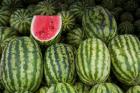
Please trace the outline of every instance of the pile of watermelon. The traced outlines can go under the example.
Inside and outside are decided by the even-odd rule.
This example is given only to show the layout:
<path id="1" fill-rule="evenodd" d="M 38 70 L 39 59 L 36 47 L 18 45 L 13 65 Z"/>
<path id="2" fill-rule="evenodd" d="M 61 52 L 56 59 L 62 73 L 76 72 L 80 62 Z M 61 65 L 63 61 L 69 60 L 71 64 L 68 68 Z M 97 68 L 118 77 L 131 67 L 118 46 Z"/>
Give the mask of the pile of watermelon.
<path id="1" fill-rule="evenodd" d="M 140 0 L 0 0 L 0 70 L 0 93 L 140 93 Z"/>

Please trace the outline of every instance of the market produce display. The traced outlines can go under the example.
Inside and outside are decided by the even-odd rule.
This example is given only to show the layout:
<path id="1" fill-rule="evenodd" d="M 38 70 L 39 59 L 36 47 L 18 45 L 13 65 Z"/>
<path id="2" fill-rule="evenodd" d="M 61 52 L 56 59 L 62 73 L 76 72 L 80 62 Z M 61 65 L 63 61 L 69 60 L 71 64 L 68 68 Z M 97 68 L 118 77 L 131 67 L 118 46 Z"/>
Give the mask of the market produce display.
<path id="1" fill-rule="evenodd" d="M 0 0 L 0 93 L 140 93 L 140 0 Z"/>

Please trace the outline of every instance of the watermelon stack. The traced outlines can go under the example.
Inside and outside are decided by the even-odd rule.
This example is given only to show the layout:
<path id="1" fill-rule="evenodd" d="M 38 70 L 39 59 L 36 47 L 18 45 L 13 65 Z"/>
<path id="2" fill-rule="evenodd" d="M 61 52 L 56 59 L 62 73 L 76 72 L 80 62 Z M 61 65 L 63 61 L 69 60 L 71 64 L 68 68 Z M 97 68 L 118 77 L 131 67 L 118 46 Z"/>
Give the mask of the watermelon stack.
<path id="1" fill-rule="evenodd" d="M 140 91 L 140 31 L 140 0 L 0 0 L 0 70 L 0 93 L 139 93 Z"/>

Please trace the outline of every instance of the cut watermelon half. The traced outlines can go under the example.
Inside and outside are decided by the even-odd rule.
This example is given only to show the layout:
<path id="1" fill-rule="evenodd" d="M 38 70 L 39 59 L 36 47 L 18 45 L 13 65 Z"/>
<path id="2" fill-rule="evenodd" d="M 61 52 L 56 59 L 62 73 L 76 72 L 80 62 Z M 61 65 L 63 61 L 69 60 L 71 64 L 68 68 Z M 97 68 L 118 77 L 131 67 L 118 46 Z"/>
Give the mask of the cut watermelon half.
<path id="1" fill-rule="evenodd" d="M 34 38 L 38 41 L 42 43 L 46 42 L 45 43 L 50 41 L 56 38 L 57 36 L 61 31 L 62 24 L 62 20 L 60 15 L 56 16 L 47 16 L 37 15 L 33 17 L 31 27 L 31 34 L 33 37 Z"/>

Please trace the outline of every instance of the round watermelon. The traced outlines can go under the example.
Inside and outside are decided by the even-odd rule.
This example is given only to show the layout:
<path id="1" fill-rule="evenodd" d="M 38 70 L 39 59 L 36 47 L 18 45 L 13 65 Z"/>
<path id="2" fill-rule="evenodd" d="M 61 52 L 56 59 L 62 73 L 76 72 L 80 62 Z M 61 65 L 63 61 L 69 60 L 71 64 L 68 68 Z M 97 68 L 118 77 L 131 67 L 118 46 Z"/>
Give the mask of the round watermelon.
<path id="1" fill-rule="evenodd" d="M 136 85 L 138 86 L 134 86 L 128 89 L 129 90 L 125 93 L 140 93 L 140 86 Z"/>
<path id="2" fill-rule="evenodd" d="M 116 85 L 112 83 L 100 83 L 102 84 L 98 84 L 94 86 L 93 86 L 89 93 L 123 93 L 123 91 Z"/>
<path id="3" fill-rule="evenodd" d="M 89 10 L 89 12 L 88 10 L 84 16 L 83 15 L 82 23 L 85 33 L 87 37 L 88 38 L 92 38 L 90 37 L 97 36 L 95 37 L 99 38 L 106 43 L 108 43 L 116 34 L 117 28 L 117 24 L 114 17 L 113 16 L 108 10 L 100 6 L 95 6 L 94 8 Z"/>
<path id="4" fill-rule="evenodd" d="M 46 50 L 45 54 L 44 67 L 44 69 L 45 77 L 48 85 L 51 86 L 49 85 L 55 84 L 59 82 L 64 82 L 73 83 L 75 76 L 75 72 L 74 53 L 72 47 L 68 45 L 64 44 L 56 44 L 51 46 Z"/>
<path id="5" fill-rule="evenodd" d="M 7 90 L 11 93 L 28 93 L 35 92 L 38 88 L 42 79 L 43 73 L 43 68 L 42 55 L 38 45 L 37 44 L 34 40 L 29 38 L 30 37 L 18 37 L 14 39 L 8 44 L 8 45 L 5 49 L 2 55 L 1 61 L 2 63 L 2 81 L 6 90 Z"/>
<path id="6" fill-rule="evenodd" d="M 10 24 L 11 27 L 16 30 L 21 34 L 26 35 L 30 33 L 30 26 L 31 24 L 32 16 L 29 10 L 21 9 L 19 9 L 16 11 L 11 15 Z"/>
<path id="7" fill-rule="evenodd" d="M 94 38 L 90 38 L 86 40 L 81 43 L 77 51 L 78 51 L 77 54 L 76 66 L 77 72 L 79 77 L 82 81 L 83 82 L 88 85 L 93 85 L 97 83 L 101 83 L 106 81 L 109 75 L 110 71 L 110 56 L 109 51 L 107 47 L 100 39 Z"/>
<path id="8" fill-rule="evenodd" d="M 73 87 L 74 86 L 69 85 L 71 84 L 65 83 L 57 83 L 59 84 L 55 84 L 50 87 L 47 93 L 76 93 L 76 92 Z"/>
<path id="9" fill-rule="evenodd" d="M 121 35 L 117 36 L 110 42 L 109 47 L 110 52 L 112 61 L 112 66 L 113 72 L 119 81 L 127 85 L 135 85 L 140 84 L 140 69 L 139 71 L 140 65 L 140 43 L 139 39 L 135 36 L 131 35 L 124 34 L 126 35 Z"/>

